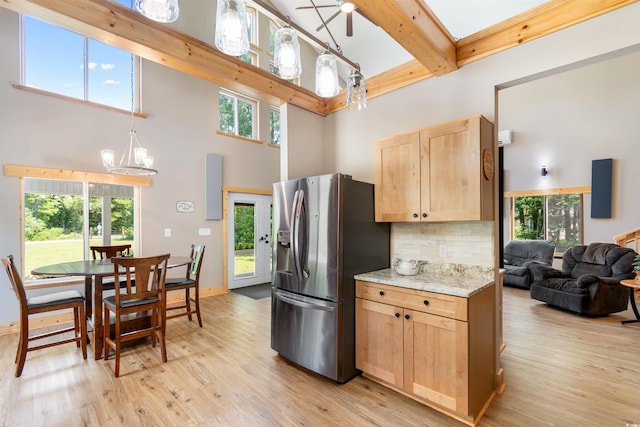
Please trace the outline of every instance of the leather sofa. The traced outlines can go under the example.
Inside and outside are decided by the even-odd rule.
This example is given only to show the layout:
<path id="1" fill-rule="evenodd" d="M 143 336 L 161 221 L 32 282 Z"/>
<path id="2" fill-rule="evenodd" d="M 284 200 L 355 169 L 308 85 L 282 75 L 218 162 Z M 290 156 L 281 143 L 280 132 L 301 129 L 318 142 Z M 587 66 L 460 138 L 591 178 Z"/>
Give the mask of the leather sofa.
<path id="1" fill-rule="evenodd" d="M 544 240 L 512 240 L 505 246 L 503 254 L 505 272 L 503 278 L 503 284 L 525 289 L 529 289 L 531 283 L 530 274 L 527 267 L 533 263 L 537 263 L 551 266 L 555 249 L 555 242 Z"/>
<path id="2" fill-rule="evenodd" d="M 562 271 L 539 264 L 529 265 L 528 268 L 532 278 L 531 291 L 532 298 L 563 309 L 577 313 L 592 316 L 605 316 L 611 313 L 627 310 L 629 290 L 620 284 L 620 280 L 633 278 L 635 275 L 632 264 L 636 255 L 635 250 L 608 243 L 592 243 L 588 246 L 580 245 L 568 249 L 563 256 Z"/>

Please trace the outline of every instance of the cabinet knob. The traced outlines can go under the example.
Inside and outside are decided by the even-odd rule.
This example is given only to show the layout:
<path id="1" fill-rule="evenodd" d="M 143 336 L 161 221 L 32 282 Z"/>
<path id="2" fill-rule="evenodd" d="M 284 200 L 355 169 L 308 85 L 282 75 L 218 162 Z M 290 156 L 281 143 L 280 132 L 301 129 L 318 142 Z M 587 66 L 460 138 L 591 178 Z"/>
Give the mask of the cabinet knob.
<path id="1" fill-rule="evenodd" d="M 408 319 L 406 320 L 410 319 L 410 318 L 409 314 L 405 314 L 405 319 Z"/>
<path id="2" fill-rule="evenodd" d="M 396 312 L 395 315 L 396 318 L 399 318 L 400 317 L 400 313 Z"/>
<path id="3" fill-rule="evenodd" d="M 413 218 L 417 218 L 418 216 L 418 214 L 416 213 L 414 213 L 412 214 Z"/>
<path id="4" fill-rule="evenodd" d="M 427 216 L 427 213 L 424 213 L 423 211 L 422 216 L 424 218 L 428 217 Z"/>
<path id="5" fill-rule="evenodd" d="M 423 301 L 425 306 L 428 306 L 429 305 L 429 301 L 427 300 L 425 300 Z"/>
<path id="6" fill-rule="evenodd" d="M 384 291 L 379 291 L 379 295 L 382 296 L 384 296 L 385 292 L 384 294 Z"/>

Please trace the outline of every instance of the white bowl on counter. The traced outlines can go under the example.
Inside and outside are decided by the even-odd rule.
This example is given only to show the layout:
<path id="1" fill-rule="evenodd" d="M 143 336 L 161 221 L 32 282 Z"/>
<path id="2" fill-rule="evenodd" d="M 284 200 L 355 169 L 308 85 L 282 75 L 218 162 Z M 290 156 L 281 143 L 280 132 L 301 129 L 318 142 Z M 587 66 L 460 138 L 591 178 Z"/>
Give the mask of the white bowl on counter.
<path id="1" fill-rule="evenodd" d="M 422 262 L 415 260 L 410 260 L 396 259 L 393 265 L 394 271 L 400 275 L 411 276 L 418 274 L 422 265 Z"/>

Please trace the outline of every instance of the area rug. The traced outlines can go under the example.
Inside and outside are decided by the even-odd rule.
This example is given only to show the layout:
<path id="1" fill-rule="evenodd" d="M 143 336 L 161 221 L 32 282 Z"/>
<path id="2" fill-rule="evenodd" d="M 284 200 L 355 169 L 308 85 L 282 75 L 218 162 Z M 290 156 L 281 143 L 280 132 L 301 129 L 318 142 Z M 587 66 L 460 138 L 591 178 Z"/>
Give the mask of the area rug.
<path id="1" fill-rule="evenodd" d="M 271 283 L 265 283 L 256 285 L 239 288 L 231 290 L 232 292 L 255 299 L 260 299 L 270 297 L 271 293 Z"/>

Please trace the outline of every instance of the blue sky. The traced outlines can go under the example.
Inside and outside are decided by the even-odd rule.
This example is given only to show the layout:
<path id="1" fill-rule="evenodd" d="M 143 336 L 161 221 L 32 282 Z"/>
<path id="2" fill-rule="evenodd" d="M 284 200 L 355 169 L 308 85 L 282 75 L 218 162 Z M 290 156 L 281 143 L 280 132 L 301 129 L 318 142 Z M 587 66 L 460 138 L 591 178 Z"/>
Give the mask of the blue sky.
<path id="1" fill-rule="evenodd" d="M 128 110 L 131 108 L 131 58 L 130 53 L 90 39 L 87 44 L 87 58 L 85 63 L 84 52 L 84 37 L 80 35 L 26 16 L 24 16 L 24 45 L 25 85 L 85 100 L 84 76 L 86 63 L 87 71 L 87 100 Z M 115 0 L 120 3 L 130 7 L 130 0 Z"/>

